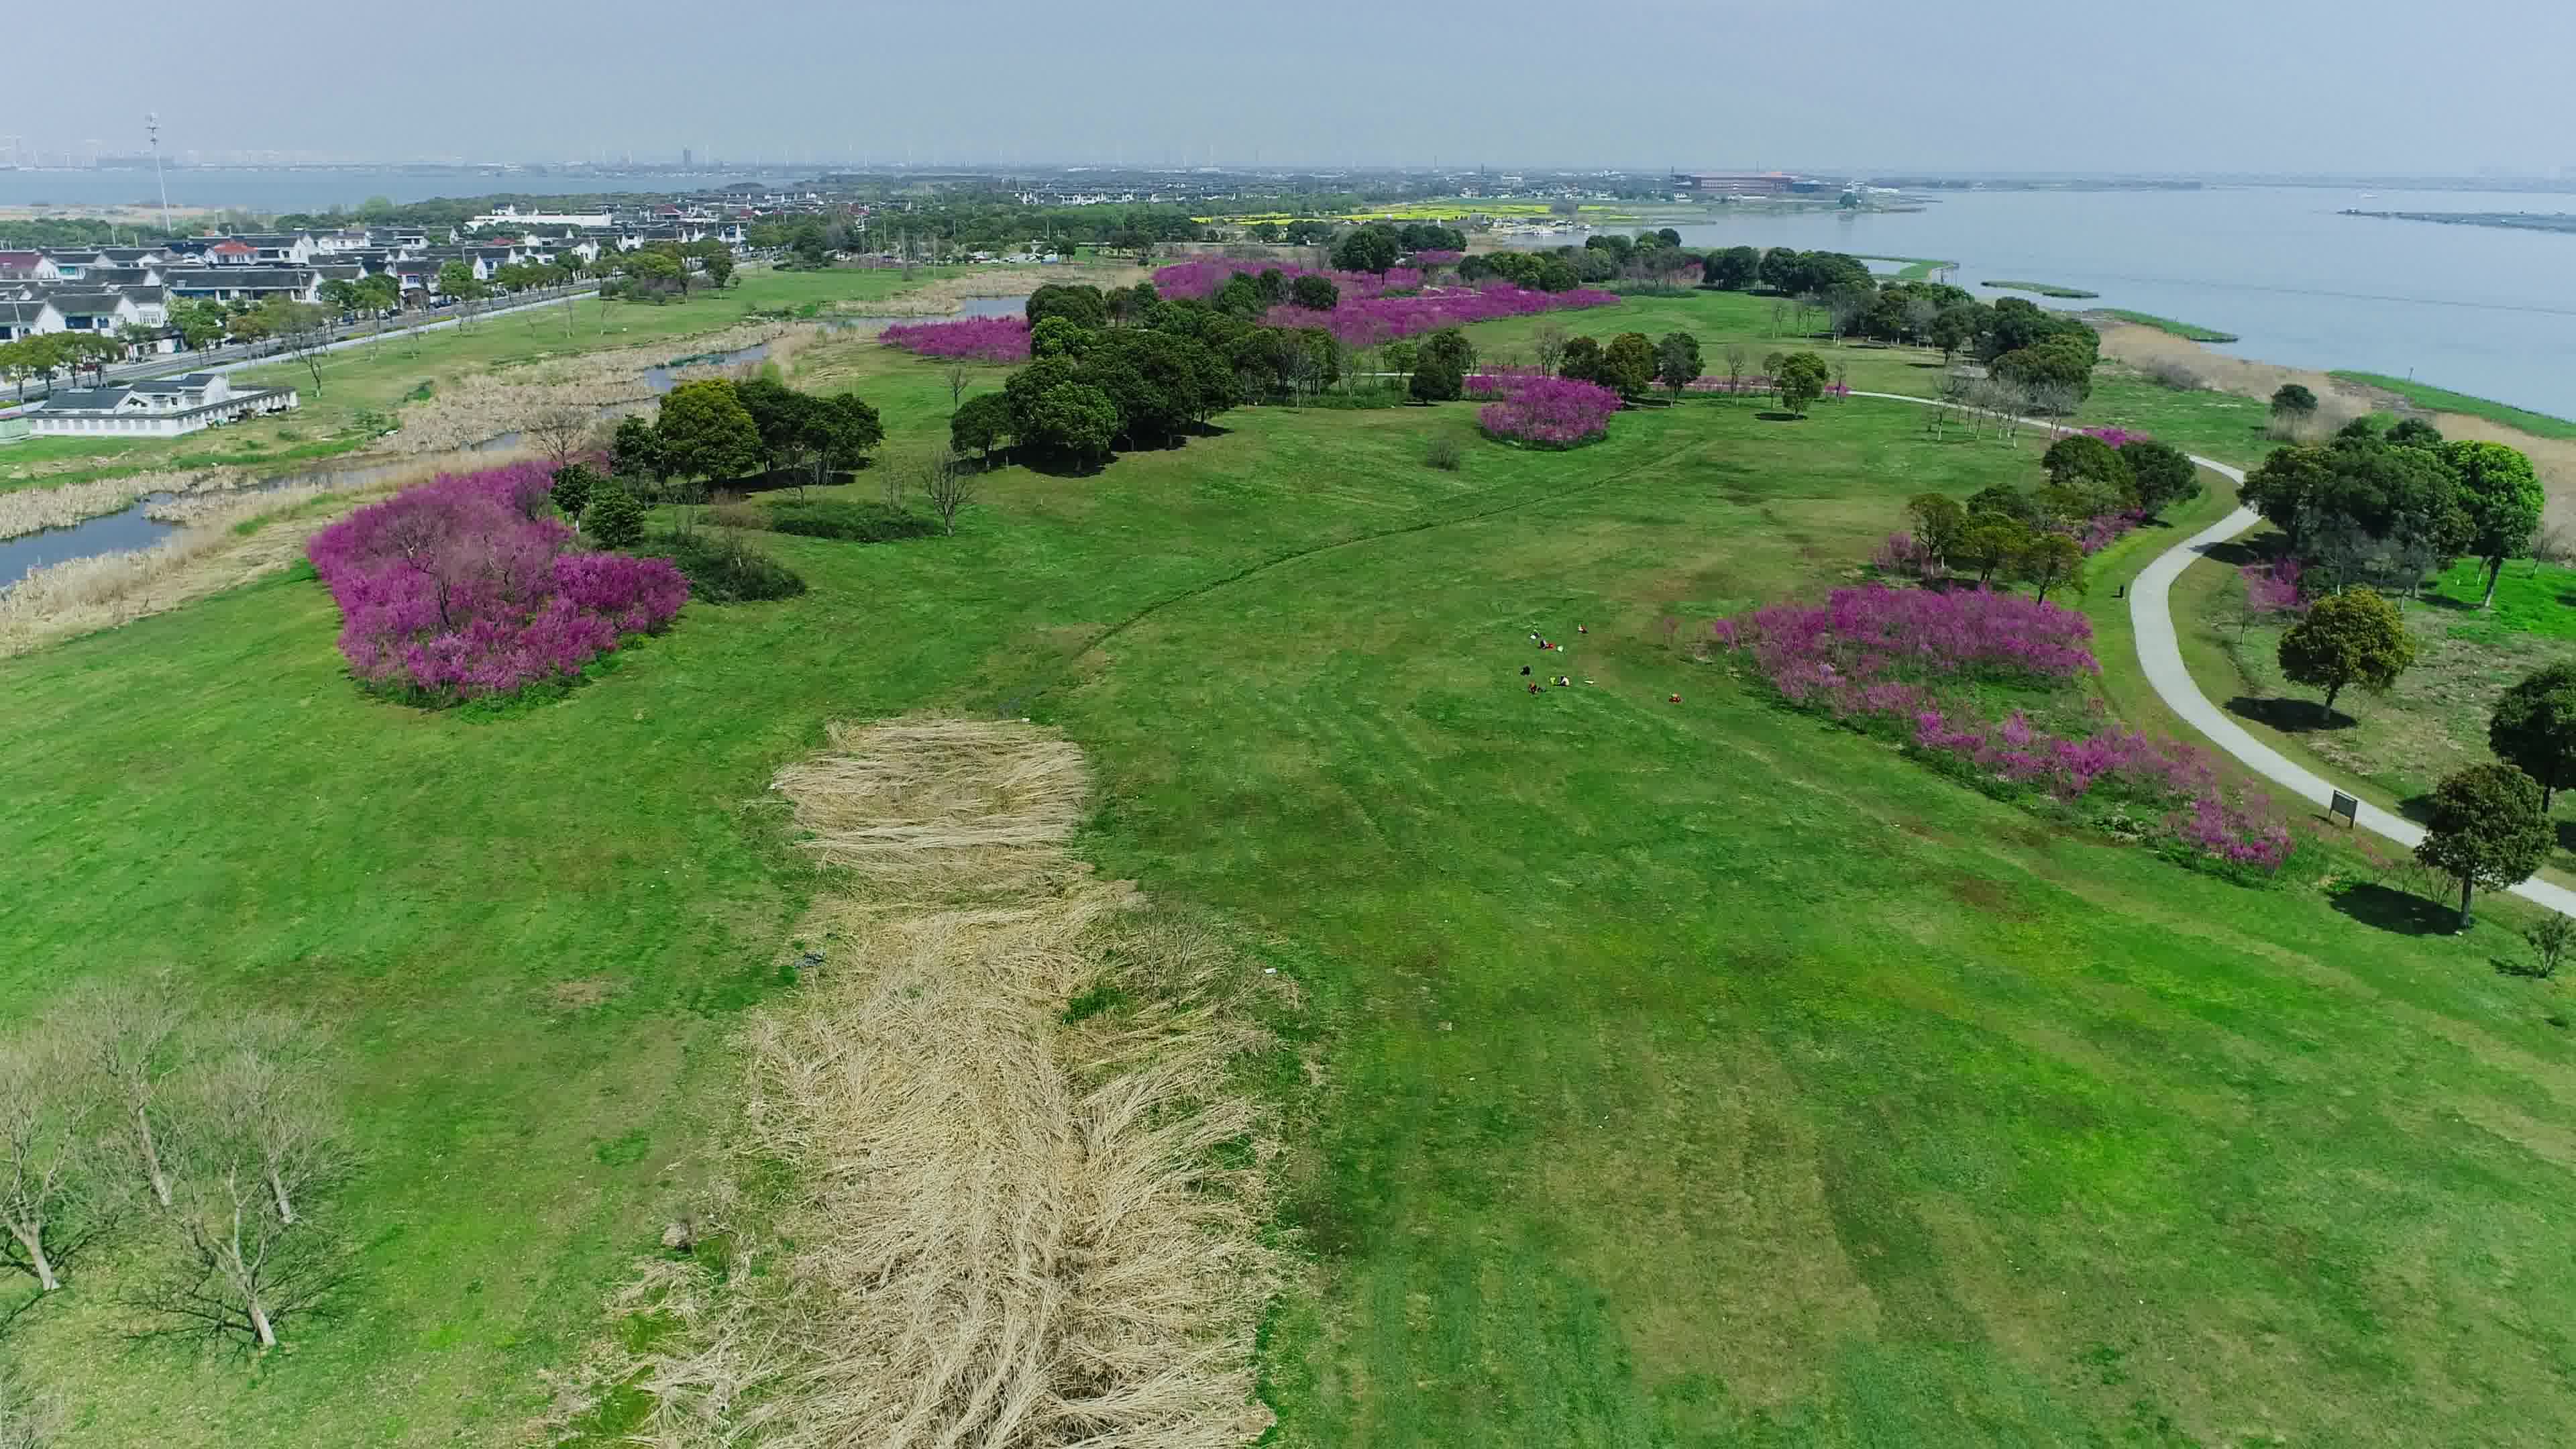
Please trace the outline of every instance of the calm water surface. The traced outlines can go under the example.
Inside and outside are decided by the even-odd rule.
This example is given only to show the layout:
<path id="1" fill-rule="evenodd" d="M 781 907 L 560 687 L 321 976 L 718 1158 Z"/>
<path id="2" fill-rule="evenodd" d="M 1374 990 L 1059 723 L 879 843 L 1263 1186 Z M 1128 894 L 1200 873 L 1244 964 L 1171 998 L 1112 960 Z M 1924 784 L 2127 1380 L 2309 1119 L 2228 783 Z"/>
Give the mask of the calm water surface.
<path id="1" fill-rule="evenodd" d="M 2576 236 L 2339 216 L 2343 208 L 2395 211 L 2576 211 L 2576 197 L 2563 193 L 2381 192 L 2320 188 L 2214 187 L 2194 192 L 1989 192 L 1953 194 L 1916 213 L 1739 215 L 1680 229 L 1688 246 L 1778 245 L 1958 260 L 1962 285 L 1998 279 L 2041 281 L 2100 292 L 2099 300 L 2042 305 L 2121 307 L 2175 318 L 2241 336 L 2225 351 L 2270 362 L 2386 373 L 2576 418 Z"/>

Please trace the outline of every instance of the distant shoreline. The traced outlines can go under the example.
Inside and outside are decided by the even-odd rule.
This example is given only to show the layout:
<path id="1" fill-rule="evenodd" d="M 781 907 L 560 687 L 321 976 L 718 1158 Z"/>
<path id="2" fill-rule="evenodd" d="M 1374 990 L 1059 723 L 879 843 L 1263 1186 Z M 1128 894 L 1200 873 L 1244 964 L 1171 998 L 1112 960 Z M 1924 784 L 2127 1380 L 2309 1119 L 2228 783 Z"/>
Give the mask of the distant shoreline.
<path id="1" fill-rule="evenodd" d="M 2397 220 L 2565 234 L 2576 234 L 2576 213 L 2500 212 L 2414 212 L 2376 211 L 2346 208 L 2339 215 L 2375 219 Z"/>

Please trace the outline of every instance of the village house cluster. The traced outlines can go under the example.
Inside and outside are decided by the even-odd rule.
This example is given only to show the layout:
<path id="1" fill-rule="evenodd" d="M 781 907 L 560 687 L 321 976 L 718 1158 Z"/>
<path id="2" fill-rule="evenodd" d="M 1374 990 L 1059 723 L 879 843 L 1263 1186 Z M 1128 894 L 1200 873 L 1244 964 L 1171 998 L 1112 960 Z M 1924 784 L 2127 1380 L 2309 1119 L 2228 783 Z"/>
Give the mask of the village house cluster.
<path id="1" fill-rule="evenodd" d="M 443 307 L 441 275 L 454 265 L 486 285 L 513 267 L 597 264 L 603 256 L 662 243 L 743 245 L 743 221 L 708 208 L 667 205 L 628 213 L 522 213 L 507 206 L 460 229 L 401 226 L 178 238 L 146 246 L 0 250 L 0 345 L 59 334 L 99 340 L 88 363 L 190 351 L 180 310 L 208 302 L 238 313 L 278 299 L 309 305 L 349 294 L 328 284 L 388 277 L 403 310 Z M 57 391 L 0 428 L 0 442 L 15 436 L 169 436 L 299 406 L 293 387 L 233 388 L 219 371 L 109 385 L 102 370 L 98 386 Z"/>

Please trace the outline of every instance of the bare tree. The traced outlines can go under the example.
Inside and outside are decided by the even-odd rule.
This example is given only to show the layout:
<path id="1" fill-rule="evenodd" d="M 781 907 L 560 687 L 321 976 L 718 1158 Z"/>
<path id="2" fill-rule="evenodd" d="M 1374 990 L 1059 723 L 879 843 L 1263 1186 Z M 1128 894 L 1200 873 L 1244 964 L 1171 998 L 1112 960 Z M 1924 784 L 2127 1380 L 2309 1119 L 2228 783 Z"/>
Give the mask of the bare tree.
<path id="1" fill-rule="evenodd" d="M 60 1288 L 59 1273 L 77 1251 L 106 1225 L 111 1203 L 100 1182 L 95 1095 L 85 1090 L 76 1062 L 52 1034 L 24 1037 L 0 1046 L 0 1228 L 7 1232 L 0 1259 L 35 1278 L 42 1294 Z"/>
<path id="2" fill-rule="evenodd" d="M 170 1124 L 164 1086 L 184 1059 L 181 1037 L 187 1011 L 172 977 L 165 970 L 128 984 L 91 983 L 77 989 L 48 1021 L 68 1050 L 80 1052 L 104 1089 L 114 1134 L 129 1147 L 155 1200 L 165 1209 L 172 1204 Z"/>
<path id="3" fill-rule="evenodd" d="M 275 1214 L 288 1226 L 297 1222 L 299 1195 L 334 1182 L 346 1166 L 346 1149 L 336 1113 L 322 1090 L 312 1063 L 302 1055 L 308 1035 L 293 1017 L 261 1014 L 240 1022 L 196 1074 L 197 1104 L 211 1136 L 208 1150 L 218 1156 L 244 1156 L 272 1195 Z"/>
<path id="4" fill-rule="evenodd" d="M 1724 352 L 1729 398 L 1733 397 L 1739 392 L 1749 361 L 1749 351 L 1740 344 L 1727 346 Z"/>
<path id="5" fill-rule="evenodd" d="M 962 404 L 963 395 L 969 384 L 971 376 L 968 368 L 962 363 L 953 363 L 945 370 L 944 377 L 951 395 L 952 412 Z"/>
<path id="6" fill-rule="evenodd" d="M 1550 377 L 1556 375 L 1565 353 L 1569 337 L 1563 326 L 1547 322 L 1538 328 L 1535 335 L 1535 352 L 1539 370 Z"/>
<path id="7" fill-rule="evenodd" d="M 947 534 L 953 535 L 956 515 L 974 500 L 980 475 L 963 466 L 949 447 L 942 443 L 919 468 L 920 485 L 926 500 Z"/>
<path id="8" fill-rule="evenodd" d="M 525 424 L 524 435 L 544 451 L 558 469 L 568 463 L 590 442 L 596 419 L 592 409 L 571 405 L 542 408 Z"/>
<path id="9" fill-rule="evenodd" d="M 233 1149 L 198 1164 L 182 1182 L 168 1225 L 168 1262 L 161 1276 L 123 1299 L 162 1321 L 148 1333 L 197 1331 L 245 1339 L 262 1349 L 275 1347 L 281 1322 L 320 1303 L 345 1276 L 346 1258 L 336 1241 L 305 1217 L 290 1221 L 278 1215 L 270 1184 L 255 1153 L 236 1143 Z"/>

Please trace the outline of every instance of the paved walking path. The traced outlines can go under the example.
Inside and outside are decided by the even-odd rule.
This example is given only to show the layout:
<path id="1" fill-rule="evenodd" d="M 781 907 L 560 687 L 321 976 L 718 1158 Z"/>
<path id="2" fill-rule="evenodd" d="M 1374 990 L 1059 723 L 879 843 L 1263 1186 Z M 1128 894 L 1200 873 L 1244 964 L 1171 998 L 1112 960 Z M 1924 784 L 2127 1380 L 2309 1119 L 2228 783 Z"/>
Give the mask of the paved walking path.
<path id="1" fill-rule="evenodd" d="M 2264 744 L 2203 695 L 2185 667 L 2168 602 L 2172 584 L 2192 561 L 2259 524 L 2260 514 L 2241 507 L 2218 522 L 2153 559 L 2130 586 L 2131 617 L 2143 674 L 2167 706 L 2221 749 L 2272 782 L 2324 810 L 2335 788 L 2321 777 Z M 2364 801 L 2358 808 L 2357 825 L 2411 849 L 2425 836 L 2422 826 Z M 2567 915 L 2576 916 L 2576 892 L 2535 878 L 2511 887 L 2512 893 Z M 2193 461 L 2241 486 L 2246 478 L 2242 469 L 2193 454 Z M 1897 394 L 1854 392 L 1855 396 L 1946 406 L 1933 400 Z M 2031 425 L 2052 429 L 2055 425 L 2033 421 Z"/>

